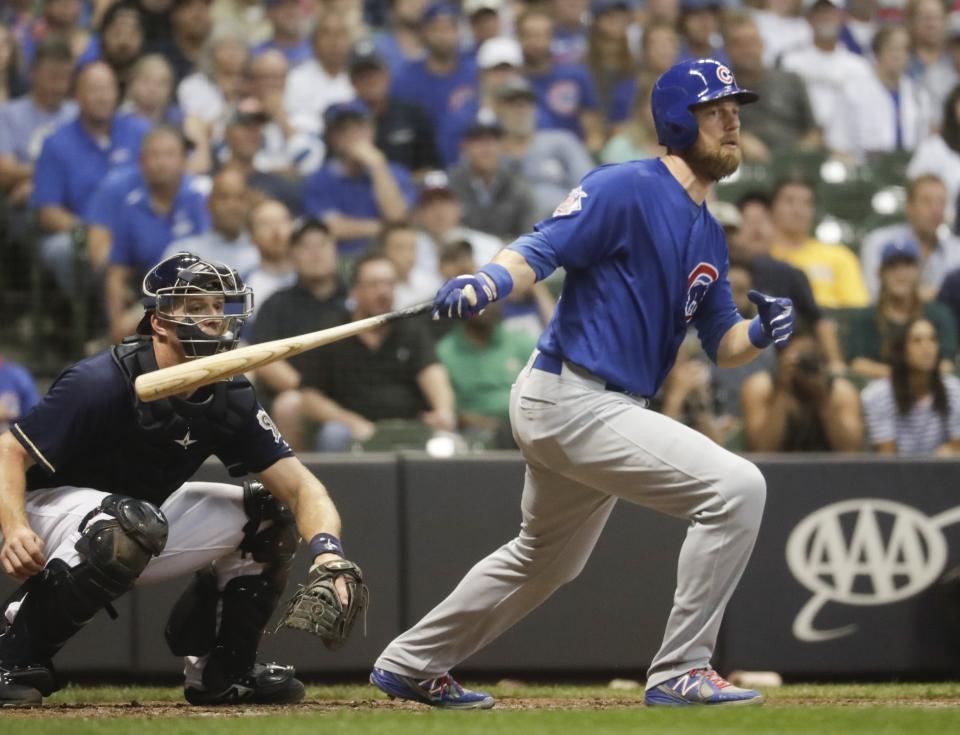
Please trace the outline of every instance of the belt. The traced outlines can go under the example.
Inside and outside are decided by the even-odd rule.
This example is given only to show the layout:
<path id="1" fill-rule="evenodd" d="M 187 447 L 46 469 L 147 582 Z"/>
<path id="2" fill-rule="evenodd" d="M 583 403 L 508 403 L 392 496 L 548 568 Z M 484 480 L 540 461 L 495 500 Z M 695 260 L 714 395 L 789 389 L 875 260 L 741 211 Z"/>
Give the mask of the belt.
<path id="1" fill-rule="evenodd" d="M 533 364 L 533 368 L 556 375 L 561 375 L 563 368 L 563 361 L 560 359 L 542 352 L 540 352 L 535 359 Z M 606 382 L 604 386 L 605 390 L 620 393 L 647 403 L 648 399 L 610 382 Z"/>

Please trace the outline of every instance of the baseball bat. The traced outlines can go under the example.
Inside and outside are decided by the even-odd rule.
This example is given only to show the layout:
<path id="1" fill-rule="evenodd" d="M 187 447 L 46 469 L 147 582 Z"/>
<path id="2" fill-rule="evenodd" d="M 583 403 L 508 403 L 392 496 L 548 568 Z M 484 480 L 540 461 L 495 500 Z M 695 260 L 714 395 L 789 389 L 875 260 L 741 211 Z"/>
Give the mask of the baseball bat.
<path id="1" fill-rule="evenodd" d="M 225 379 L 282 359 L 375 329 L 391 322 L 412 317 L 429 312 L 432 307 L 432 300 L 381 315 L 302 335 L 241 347 L 230 351 L 188 361 L 177 365 L 143 374 L 136 378 L 135 389 L 138 397 L 146 402 L 162 399 L 175 394 L 188 393 L 202 386 Z"/>

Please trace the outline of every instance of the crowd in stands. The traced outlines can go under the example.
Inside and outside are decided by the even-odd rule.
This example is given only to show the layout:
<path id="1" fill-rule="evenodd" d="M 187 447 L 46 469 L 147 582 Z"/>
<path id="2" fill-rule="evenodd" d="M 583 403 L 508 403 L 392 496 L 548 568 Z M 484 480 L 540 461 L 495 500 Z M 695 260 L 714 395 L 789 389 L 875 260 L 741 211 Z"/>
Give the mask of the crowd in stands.
<path id="1" fill-rule="evenodd" d="M 131 335 L 140 317 L 139 284 L 146 269 L 182 249 L 234 266 L 254 290 L 256 311 L 243 337 L 255 343 L 324 328 L 428 300 L 447 277 L 471 271 L 553 212 L 593 166 L 660 155 L 648 102 L 652 83 L 673 64 L 685 58 L 717 58 L 761 99 L 742 111 L 743 170 L 767 172 L 754 185 L 721 183 L 709 208 L 728 234 L 731 288 L 743 317 L 753 316 L 750 288 L 793 299 L 800 326 L 790 346 L 733 371 L 711 367 L 694 339 L 687 340 L 653 406 L 732 448 L 748 451 L 863 451 L 949 454 L 960 450 L 960 381 L 955 377 L 960 295 L 960 4 L 929 0 L 9 0 L 0 7 L 0 283 L 7 325 L 26 319 L 27 283 L 63 332 L 83 334 L 91 350 Z M 372 446 L 397 425 L 396 438 L 454 434 L 470 447 L 512 447 L 506 411 L 509 391 L 562 291 L 562 274 L 463 323 L 406 321 L 262 368 L 254 377 L 282 433 L 299 450 L 346 450 Z M 894 193 L 894 209 L 848 223 L 854 235 L 834 236 L 820 225 L 845 201 L 842 189 L 826 190 L 828 164 L 864 178 L 886 162 L 898 172 L 881 184 Z M 25 367 L 0 357 L 0 430 L 37 401 L 36 390 Z"/>

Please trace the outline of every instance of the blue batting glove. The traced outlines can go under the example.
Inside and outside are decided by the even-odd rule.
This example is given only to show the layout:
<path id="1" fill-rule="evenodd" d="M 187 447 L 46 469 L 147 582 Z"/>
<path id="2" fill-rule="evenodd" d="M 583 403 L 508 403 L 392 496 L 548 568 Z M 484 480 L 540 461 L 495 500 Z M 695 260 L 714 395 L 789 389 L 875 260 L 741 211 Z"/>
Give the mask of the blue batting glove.
<path id="1" fill-rule="evenodd" d="M 795 321 L 792 299 L 771 297 L 751 289 L 748 293 L 748 299 L 757 306 L 758 314 L 749 324 L 748 335 L 751 342 L 754 346 L 761 349 L 773 344 L 777 347 L 785 346 L 793 333 Z"/>
<path id="2" fill-rule="evenodd" d="M 492 288 L 483 276 L 479 274 L 457 276 L 447 281 L 438 291 L 433 302 L 433 318 L 466 319 L 481 313 L 495 296 Z M 475 297 L 474 304 L 469 300 L 467 287 L 471 287 L 472 293 Z"/>

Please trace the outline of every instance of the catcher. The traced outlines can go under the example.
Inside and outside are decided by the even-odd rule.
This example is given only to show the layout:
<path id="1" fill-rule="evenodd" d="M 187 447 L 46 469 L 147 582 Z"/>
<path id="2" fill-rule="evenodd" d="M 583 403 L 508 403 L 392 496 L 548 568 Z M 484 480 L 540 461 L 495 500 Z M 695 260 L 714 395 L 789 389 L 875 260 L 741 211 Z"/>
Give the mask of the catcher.
<path id="1" fill-rule="evenodd" d="M 294 455 L 242 376 L 185 395 L 145 404 L 137 399 L 132 384 L 139 374 L 236 347 L 242 325 L 251 312 L 253 294 L 232 268 L 180 252 L 152 268 L 142 282 L 146 312 L 133 338 L 64 370 L 38 405 L 0 437 L 0 564 L 22 584 L 2 609 L 6 628 L 0 636 L 0 705 L 36 705 L 58 688 L 52 657 L 102 608 L 113 614 L 111 602 L 136 585 L 196 573 L 171 613 L 164 635 L 173 653 L 185 657 L 185 697 L 191 704 L 294 703 L 305 694 L 292 667 L 255 662 L 260 639 L 285 587 L 300 535 L 306 539 L 314 562 L 308 583 L 290 606 L 289 624 L 319 634 L 330 648 L 341 645 L 368 599 L 359 568 L 343 558 L 338 512 L 323 486 Z M 239 485 L 187 481 L 209 455 L 216 455 L 234 477 L 252 473 L 258 480 Z"/>

